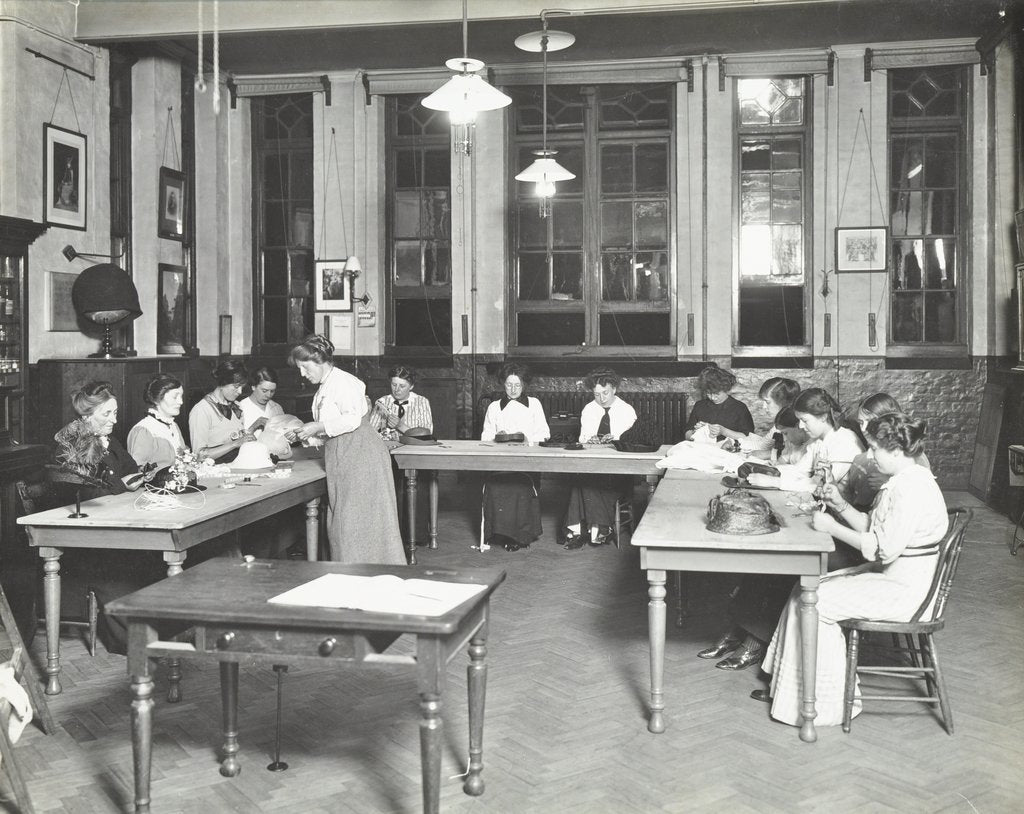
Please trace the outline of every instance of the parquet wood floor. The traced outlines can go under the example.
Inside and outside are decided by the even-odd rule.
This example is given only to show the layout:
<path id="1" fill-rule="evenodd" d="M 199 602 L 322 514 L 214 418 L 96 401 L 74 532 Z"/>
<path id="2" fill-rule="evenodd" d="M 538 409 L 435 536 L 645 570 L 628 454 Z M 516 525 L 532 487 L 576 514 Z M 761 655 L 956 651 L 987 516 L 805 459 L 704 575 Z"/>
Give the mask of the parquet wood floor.
<path id="1" fill-rule="evenodd" d="M 644 814 L 652 812 L 955 812 L 991 814 L 1024 810 L 1024 558 L 1007 554 L 1013 524 L 962 493 L 949 501 L 977 506 L 939 646 L 945 661 L 957 731 L 948 737 L 927 705 L 870 706 L 845 736 L 838 727 L 820 729 L 817 745 L 801 744 L 794 729 L 771 721 L 765 706 L 747 698 L 760 683 L 752 670 L 728 674 L 693 656 L 720 631 L 730 577 L 693 575 L 691 613 L 683 629 L 669 628 L 666 658 L 667 731 L 657 737 L 646 732 L 646 702 L 649 685 L 645 580 L 636 553 L 627 547 L 563 551 L 551 538 L 564 493 L 560 483 L 545 483 L 545 536 L 526 551 L 479 554 L 469 548 L 478 530 L 477 490 L 452 480 L 443 487 L 440 551 L 420 550 L 421 563 L 500 565 L 509 577 L 494 599 L 484 750 L 486 793 L 478 799 L 464 796 L 458 778 L 466 764 L 465 658 L 453 660 L 445 702 L 445 743 L 441 804 L 444 811 L 484 814 Z M 184 702 L 169 706 L 162 698 L 166 677 L 158 671 L 152 790 L 154 812 L 201 814 L 236 812 L 414 814 L 420 810 L 418 711 L 414 678 L 406 668 L 375 666 L 343 671 L 292 668 L 286 676 L 282 757 L 291 768 L 275 775 L 264 768 L 273 756 L 276 684 L 270 668 L 242 667 L 240 691 L 241 776 L 228 780 L 218 774 L 220 712 L 217 667 L 185 663 Z M 31 726 L 16 747 L 36 810 L 42 814 L 107 814 L 132 810 L 132 771 L 125 659 L 99 650 L 93 659 L 72 635 L 62 639 L 64 693 L 50 701 L 60 732 L 48 737 Z M 8 784 L 0 782 L 0 811 L 15 811 Z M 31 647 L 37 664 L 45 663 L 43 635 Z"/>

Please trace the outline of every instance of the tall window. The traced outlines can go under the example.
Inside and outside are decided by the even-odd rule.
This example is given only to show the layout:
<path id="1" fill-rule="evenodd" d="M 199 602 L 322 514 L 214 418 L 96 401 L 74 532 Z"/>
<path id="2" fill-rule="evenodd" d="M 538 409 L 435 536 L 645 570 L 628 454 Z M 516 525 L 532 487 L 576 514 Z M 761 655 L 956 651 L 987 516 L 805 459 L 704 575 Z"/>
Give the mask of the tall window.
<path id="1" fill-rule="evenodd" d="M 740 346 L 791 348 L 807 345 L 809 221 L 810 161 L 810 114 L 809 83 L 805 77 L 737 78 L 735 79 L 738 131 L 739 225 L 738 285 L 736 325 L 736 342 Z"/>
<path id="2" fill-rule="evenodd" d="M 387 98 L 387 195 L 388 225 L 387 234 L 389 274 L 388 297 L 387 345 L 407 353 L 451 352 L 452 289 L 451 284 L 451 182 L 450 127 L 447 114 L 425 108 L 420 103 L 420 95 L 400 95 Z"/>
<path id="3" fill-rule="evenodd" d="M 890 342 L 895 345 L 950 344 L 963 342 L 962 223 L 965 159 L 965 71 L 960 65 L 889 70 L 890 188 L 891 270 L 891 301 Z"/>
<path id="4" fill-rule="evenodd" d="M 513 181 L 515 200 L 512 225 L 513 266 L 511 345 L 523 353 L 557 350 L 577 352 L 671 354 L 675 332 L 671 316 L 671 136 L 673 85 L 548 86 L 548 148 L 558 150 L 557 161 L 577 176 L 573 181 L 559 182 L 550 217 L 541 219 L 532 186 Z M 542 100 L 539 86 L 510 89 L 513 100 L 514 176 L 532 162 L 542 142 Z"/>
<path id="5" fill-rule="evenodd" d="M 261 346 L 294 344 L 313 331 L 314 316 L 313 279 L 313 233 L 314 201 L 313 178 L 313 119 L 311 94 L 290 94 L 252 98 L 252 132 L 254 163 L 254 235 L 256 266 L 254 277 L 255 342 Z"/>

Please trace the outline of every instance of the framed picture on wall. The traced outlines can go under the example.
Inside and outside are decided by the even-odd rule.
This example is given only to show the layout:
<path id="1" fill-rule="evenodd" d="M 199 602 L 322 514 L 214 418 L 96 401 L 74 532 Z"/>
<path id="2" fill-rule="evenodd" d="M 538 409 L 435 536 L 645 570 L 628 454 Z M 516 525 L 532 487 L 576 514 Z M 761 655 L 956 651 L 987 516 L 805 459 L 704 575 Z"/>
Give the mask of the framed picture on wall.
<path id="1" fill-rule="evenodd" d="M 72 302 L 71 295 L 72 288 L 78 275 L 74 273 L 60 272 L 53 271 L 48 273 L 47 278 L 49 313 L 49 323 L 48 330 L 58 332 L 79 332 L 78 318 Z"/>
<path id="2" fill-rule="evenodd" d="M 158 267 L 159 280 L 158 285 L 157 342 L 157 352 L 161 354 L 186 354 L 189 298 L 188 294 L 186 269 L 182 266 L 160 263 Z"/>
<path id="3" fill-rule="evenodd" d="M 186 208 L 187 207 L 185 177 L 183 173 L 166 167 L 160 167 L 159 174 L 157 210 L 158 214 L 158 237 L 181 241 L 185 239 Z"/>
<path id="4" fill-rule="evenodd" d="M 337 260 L 318 260 L 315 264 L 315 310 L 320 311 L 353 311 L 351 275 L 345 271 L 345 259 Z"/>
<path id="5" fill-rule="evenodd" d="M 43 182 L 44 198 L 44 221 L 51 225 L 85 231 L 87 227 L 88 194 L 87 159 L 87 140 L 85 135 L 48 124 L 44 124 L 44 178 Z"/>
<path id="6" fill-rule="evenodd" d="M 865 227 L 857 228 L 837 227 L 835 230 L 836 272 L 866 272 L 885 271 L 887 267 L 888 249 L 888 227 Z"/>

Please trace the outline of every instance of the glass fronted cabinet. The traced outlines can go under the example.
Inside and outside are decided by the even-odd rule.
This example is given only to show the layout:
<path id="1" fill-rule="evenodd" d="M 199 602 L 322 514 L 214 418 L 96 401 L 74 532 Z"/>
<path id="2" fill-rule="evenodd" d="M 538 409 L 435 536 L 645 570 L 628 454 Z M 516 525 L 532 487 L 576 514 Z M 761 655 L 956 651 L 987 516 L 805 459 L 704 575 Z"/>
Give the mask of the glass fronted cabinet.
<path id="1" fill-rule="evenodd" d="M 45 227 L 34 222 L 16 218 L 0 217 L 0 448 L 25 442 L 24 410 L 27 379 L 27 321 L 28 307 L 27 296 L 28 246 Z"/>

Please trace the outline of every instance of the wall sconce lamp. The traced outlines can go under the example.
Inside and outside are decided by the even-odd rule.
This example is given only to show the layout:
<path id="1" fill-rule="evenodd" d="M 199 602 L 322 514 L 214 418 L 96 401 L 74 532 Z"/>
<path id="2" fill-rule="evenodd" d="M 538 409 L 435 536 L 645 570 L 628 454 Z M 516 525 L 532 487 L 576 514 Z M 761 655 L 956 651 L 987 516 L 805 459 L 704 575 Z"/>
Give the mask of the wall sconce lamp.
<path id="1" fill-rule="evenodd" d="M 354 297 L 354 280 L 362 273 L 361 263 L 359 259 L 356 255 L 350 255 L 344 264 L 343 271 L 349 275 L 353 293 L 352 302 L 359 302 L 366 306 L 370 301 L 370 295 L 364 289 L 364 295 L 361 297 Z"/>

